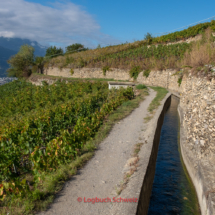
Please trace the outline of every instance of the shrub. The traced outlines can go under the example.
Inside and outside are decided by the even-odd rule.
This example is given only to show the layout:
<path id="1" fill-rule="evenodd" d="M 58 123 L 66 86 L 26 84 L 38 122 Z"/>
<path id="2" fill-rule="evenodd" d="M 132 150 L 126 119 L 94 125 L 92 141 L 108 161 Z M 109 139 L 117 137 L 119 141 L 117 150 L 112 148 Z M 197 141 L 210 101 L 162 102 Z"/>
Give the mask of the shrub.
<path id="1" fill-rule="evenodd" d="M 110 70 L 110 67 L 109 66 L 105 66 L 101 69 L 103 70 L 103 75 L 106 76 L 106 71 Z"/>
<path id="2" fill-rule="evenodd" d="M 153 43 L 152 42 L 152 38 L 153 40 L 152 34 L 148 33 L 144 36 L 144 41 L 145 39 L 148 43 L 149 44 Z"/>
<path id="3" fill-rule="evenodd" d="M 141 70 L 140 66 L 134 66 L 129 72 L 131 78 L 135 78 L 133 79 L 136 80 Z"/>
<path id="4" fill-rule="evenodd" d="M 43 74 L 44 66 L 45 62 L 44 57 L 37 56 L 35 59 L 34 63 L 35 65 L 33 66 L 37 66 L 34 68 L 36 68 L 36 72 L 42 74 Z M 33 72 L 33 69 L 32 70 Z"/>
<path id="5" fill-rule="evenodd" d="M 71 76 L 72 75 L 74 74 L 74 70 L 72 68 L 70 71 Z"/>
<path id="6" fill-rule="evenodd" d="M 149 75 L 151 71 L 150 70 L 146 70 L 143 72 L 143 76 L 145 76 L 147 78 Z"/>
<path id="7" fill-rule="evenodd" d="M 178 82 L 177 80 L 179 87 L 181 85 L 182 79 L 183 77 L 182 76 L 178 78 Z"/>
<path id="8" fill-rule="evenodd" d="M 83 58 L 81 57 L 79 60 L 77 65 L 79 65 L 77 66 L 81 68 L 85 66 L 85 62 Z"/>
<path id="9" fill-rule="evenodd" d="M 136 89 L 146 89 L 147 87 L 143 84 L 138 84 L 136 87 Z"/>
<path id="10" fill-rule="evenodd" d="M 67 65 L 74 62 L 76 60 L 72 57 L 66 56 L 66 65 Z"/>

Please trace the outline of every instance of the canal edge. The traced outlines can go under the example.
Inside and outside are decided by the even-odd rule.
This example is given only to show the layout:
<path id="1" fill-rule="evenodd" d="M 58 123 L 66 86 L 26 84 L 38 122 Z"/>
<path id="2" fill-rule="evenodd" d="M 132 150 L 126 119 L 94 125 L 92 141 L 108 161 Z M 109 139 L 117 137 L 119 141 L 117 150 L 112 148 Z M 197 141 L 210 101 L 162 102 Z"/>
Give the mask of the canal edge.
<path id="1" fill-rule="evenodd" d="M 179 103 L 178 110 L 180 120 L 180 146 L 181 154 L 182 158 L 190 177 L 192 181 L 196 191 L 201 212 L 202 215 L 211 215 L 215 214 L 215 212 L 212 205 L 211 204 L 212 202 L 211 195 L 206 196 L 207 186 L 207 181 L 205 181 L 204 176 L 202 173 L 201 169 L 202 167 L 200 163 L 196 165 L 192 164 L 195 162 L 195 158 L 192 157 L 189 153 L 189 151 L 186 151 L 185 145 L 186 139 L 186 131 L 182 123 L 181 122 L 183 122 L 183 115 L 184 117 L 183 109 Z"/>
<path id="2" fill-rule="evenodd" d="M 150 121 L 146 123 L 143 121 L 147 128 L 144 132 L 143 139 L 145 143 L 142 146 L 138 154 L 139 160 L 137 164 L 137 169 L 134 173 L 130 178 L 128 183 L 125 188 L 120 195 L 121 198 L 135 197 L 139 197 L 137 202 L 133 202 L 132 204 L 125 203 L 121 203 L 117 205 L 113 205 L 108 214 L 118 214 L 129 215 L 142 214 L 140 215 L 147 214 L 150 201 L 151 194 L 154 178 L 156 163 L 158 148 L 159 145 L 161 128 L 164 120 L 164 116 L 166 111 L 171 103 L 171 93 L 168 93 L 165 97 L 160 103 L 160 105 L 157 109 L 153 117 Z"/>

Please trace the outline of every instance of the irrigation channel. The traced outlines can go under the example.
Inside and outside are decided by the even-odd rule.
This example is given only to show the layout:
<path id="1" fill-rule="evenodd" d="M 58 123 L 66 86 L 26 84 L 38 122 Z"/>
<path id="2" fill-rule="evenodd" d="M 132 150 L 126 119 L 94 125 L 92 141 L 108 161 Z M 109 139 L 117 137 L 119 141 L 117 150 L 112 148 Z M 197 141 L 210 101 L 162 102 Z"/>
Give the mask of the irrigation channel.
<path id="1" fill-rule="evenodd" d="M 177 108 L 179 103 L 179 99 L 173 95 L 171 99 L 171 104 L 165 115 L 164 120 L 161 131 L 160 140 L 156 164 L 156 168 L 155 173 L 152 191 L 150 199 L 150 203 L 148 211 L 148 215 L 160 215 L 158 214 L 167 215 L 178 215 L 176 214 L 185 215 L 199 215 L 200 213 L 197 196 L 194 187 L 185 167 L 180 153 L 180 120 L 178 115 Z"/>

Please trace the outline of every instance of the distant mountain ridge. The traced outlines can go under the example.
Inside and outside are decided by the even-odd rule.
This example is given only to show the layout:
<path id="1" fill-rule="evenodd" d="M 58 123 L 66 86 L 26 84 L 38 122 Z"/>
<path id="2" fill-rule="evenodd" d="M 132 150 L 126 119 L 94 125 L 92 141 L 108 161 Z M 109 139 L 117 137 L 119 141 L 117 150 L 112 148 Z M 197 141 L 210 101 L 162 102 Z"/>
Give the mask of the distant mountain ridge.
<path id="1" fill-rule="evenodd" d="M 0 77 L 6 77 L 6 71 L 9 67 L 10 66 L 6 63 L 9 58 L 17 53 L 22 45 L 27 44 L 33 46 L 35 50 L 34 54 L 36 55 L 34 56 L 44 56 L 46 52 L 46 49 L 47 47 L 40 45 L 38 42 L 29 40 L 30 39 L 12 38 L 0 37 Z"/>

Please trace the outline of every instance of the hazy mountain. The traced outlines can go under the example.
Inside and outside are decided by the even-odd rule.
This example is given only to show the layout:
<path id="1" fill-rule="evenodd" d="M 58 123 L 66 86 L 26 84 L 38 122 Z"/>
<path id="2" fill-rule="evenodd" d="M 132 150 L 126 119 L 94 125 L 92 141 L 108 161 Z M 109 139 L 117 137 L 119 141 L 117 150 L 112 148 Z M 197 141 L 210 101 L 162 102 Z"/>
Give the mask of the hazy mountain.
<path id="1" fill-rule="evenodd" d="M 10 38 L 0 37 L 0 77 L 5 77 L 6 75 L 6 71 L 9 66 L 7 63 L 7 61 L 11 56 L 16 54 L 19 50 L 21 45 L 27 44 L 33 46 L 35 50 L 34 54 L 36 55 L 34 56 L 44 56 L 46 52 L 46 47 L 40 45 L 38 42 L 29 40 L 29 39 L 14 38 Z"/>
<path id="2" fill-rule="evenodd" d="M 0 77 L 5 77 L 6 75 L 6 71 L 9 66 L 8 67 L 7 61 L 11 56 L 16 54 L 17 52 L 13 50 L 7 49 L 1 46 L 0 47 Z"/>

